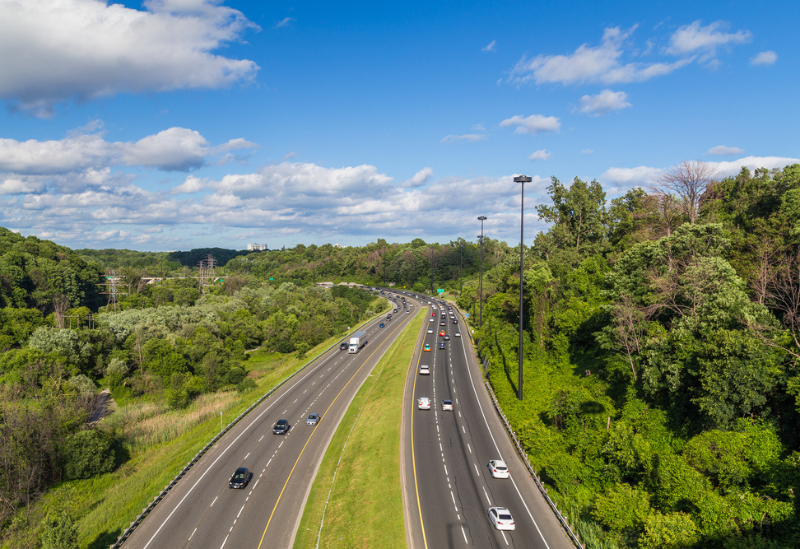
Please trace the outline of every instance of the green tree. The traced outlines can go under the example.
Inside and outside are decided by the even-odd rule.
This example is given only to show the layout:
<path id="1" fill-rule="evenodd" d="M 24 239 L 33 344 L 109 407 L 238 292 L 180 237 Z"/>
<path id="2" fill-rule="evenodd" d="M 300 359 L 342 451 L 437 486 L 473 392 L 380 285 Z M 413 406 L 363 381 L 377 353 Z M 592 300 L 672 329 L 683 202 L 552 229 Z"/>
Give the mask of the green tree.
<path id="1" fill-rule="evenodd" d="M 42 549 L 75 549 L 79 548 L 77 526 L 73 518 L 64 510 L 59 513 L 48 513 L 43 525 L 43 531 L 41 539 Z"/>
<path id="2" fill-rule="evenodd" d="M 69 480 L 90 478 L 96 475 L 107 473 L 113 470 L 115 457 L 111 442 L 106 435 L 96 430 L 83 430 L 69 436 L 66 440 L 63 453 L 65 478 Z"/>

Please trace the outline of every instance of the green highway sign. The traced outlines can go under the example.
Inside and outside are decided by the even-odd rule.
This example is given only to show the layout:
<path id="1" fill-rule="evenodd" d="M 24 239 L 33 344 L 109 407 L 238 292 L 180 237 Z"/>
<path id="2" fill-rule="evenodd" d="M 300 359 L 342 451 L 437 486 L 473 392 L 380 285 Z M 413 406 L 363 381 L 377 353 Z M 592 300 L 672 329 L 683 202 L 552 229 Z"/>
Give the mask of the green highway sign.
<path id="1" fill-rule="evenodd" d="M 444 289 L 437 289 L 437 291 L 439 294 L 443 294 L 444 293 Z"/>

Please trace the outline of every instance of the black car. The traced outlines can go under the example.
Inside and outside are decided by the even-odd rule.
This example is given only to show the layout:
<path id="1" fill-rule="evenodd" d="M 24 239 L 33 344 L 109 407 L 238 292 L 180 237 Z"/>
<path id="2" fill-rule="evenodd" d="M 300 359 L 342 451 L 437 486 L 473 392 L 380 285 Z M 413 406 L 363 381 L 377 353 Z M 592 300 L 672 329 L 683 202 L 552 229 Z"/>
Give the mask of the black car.
<path id="1" fill-rule="evenodd" d="M 439 345 L 439 349 L 445 349 L 445 344 L 444 342 L 440 342 Z"/>
<path id="2" fill-rule="evenodd" d="M 235 473 L 230 477 L 229 484 L 229 488 L 240 489 L 245 488 L 250 479 L 250 474 L 249 469 L 242 467 L 236 469 Z"/>
<path id="3" fill-rule="evenodd" d="M 339 349 L 342 350 L 348 350 L 348 343 L 346 342 L 341 342 L 340 345 Z"/>
<path id="4" fill-rule="evenodd" d="M 275 425 L 273 429 L 273 434 L 285 435 L 288 431 L 290 427 L 288 420 L 284 419 L 280 419 Z"/>

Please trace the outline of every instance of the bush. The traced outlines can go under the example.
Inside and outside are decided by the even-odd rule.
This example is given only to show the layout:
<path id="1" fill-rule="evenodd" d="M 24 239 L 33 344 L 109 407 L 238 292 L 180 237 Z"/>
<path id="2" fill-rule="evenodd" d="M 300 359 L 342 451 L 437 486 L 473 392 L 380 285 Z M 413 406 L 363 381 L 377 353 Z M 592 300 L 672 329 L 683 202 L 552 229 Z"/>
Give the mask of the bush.
<path id="1" fill-rule="evenodd" d="M 42 549 L 78 549 L 78 544 L 77 539 L 78 537 L 76 524 L 70 515 L 64 511 L 59 514 L 48 514 L 44 522 L 44 531 L 41 539 L 42 545 Z"/>
<path id="2" fill-rule="evenodd" d="M 96 390 L 96 383 L 84 374 L 79 374 L 69 379 L 68 383 L 74 386 L 82 396 L 91 396 L 95 394 Z"/>
<path id="3" fill-rule="evenodd" d="M 87 430 L 78 432 L 68 437 L 65 444 L 63 456 L 64 460 L 64 473 L 67 480 L 84 479 L 112 471 L 114 466 L 114 453 L 109 438 L 96 430 Z"/>
<path id="4" fill-rule="evenodd" d="M 106 376 L 112 380 L 112 383 L 117 384 L 129 373 L 129 369 L 126 363 L 122 360 L 118 358 L 113 358 L 110 362 L 105 371 Z"/>
<path id="5" fill-rule="evenodd" d="M 237 389 L 240 394 L 253 390 L 257 388 L 257 384 L 253 379 L 248 377 L 243 380 L 238 384 Z"/>

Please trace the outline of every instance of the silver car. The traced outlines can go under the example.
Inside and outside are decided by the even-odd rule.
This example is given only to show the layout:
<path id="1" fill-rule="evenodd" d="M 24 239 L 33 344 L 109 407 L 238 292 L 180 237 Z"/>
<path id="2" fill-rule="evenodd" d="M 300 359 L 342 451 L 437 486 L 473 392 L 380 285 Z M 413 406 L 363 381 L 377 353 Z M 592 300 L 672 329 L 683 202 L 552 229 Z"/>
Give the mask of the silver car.
<path id="1" fill-rule="evenodd" d="M 317 425 L 321 417 L 319 413 L 313 413 L 308 416 L 308 417 L 306 421 L 306 424 L 312 426 Z"/>

